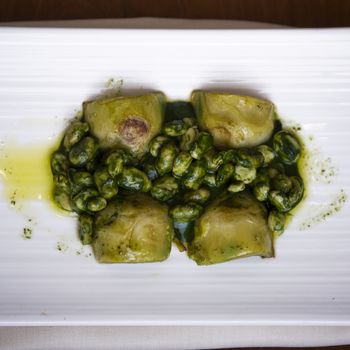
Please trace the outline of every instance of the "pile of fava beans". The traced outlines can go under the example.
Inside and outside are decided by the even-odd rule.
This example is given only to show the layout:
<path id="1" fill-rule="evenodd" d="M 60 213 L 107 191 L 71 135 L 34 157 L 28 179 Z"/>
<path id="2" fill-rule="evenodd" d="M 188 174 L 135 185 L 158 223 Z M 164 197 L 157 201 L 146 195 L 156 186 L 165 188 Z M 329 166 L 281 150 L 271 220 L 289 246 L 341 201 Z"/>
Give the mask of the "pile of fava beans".
<path id="1" fill-rule="evenodd" d="M 301 201 L 304 191 L 303 181 L 298 172 L 296 163 L 302 149 L 297 138 L 289 131 L 282 129 L 279 123 L 269 141 L 256 147 L 219 150 L 214 147 L 212 134 L 200 129 L 195 118 L 185 117 L 164 122 L 161 133 L 152 139 L 148 147 L 148 152 L 140 159 L 133 157 L 127 150 L 119 148 L 102 149 L 97 140 L 90 131 L 89 124 L 82 120 L 73 121 L 66 130 L 59 148 L 51 156 L 51 167 L 54 178 L 54 200 L 61 209 L 77 213 L 80 221 L 80 238 L 83 244 L 90 244 L 94 237 L 93 226 L 95 214 L 104 209 L 108 203 L 124 193 L 137 192 L 147 193 L 155 199 L 169 206 L 169 214 L 174 223 L 179 222 L 189 223 L 195 221 L 212 198 L 224 191 L 236 193 L 248 189 L 259 202 L 263 202 L 268 210 L 268 226 L 275 234 L 281 234 L 284 230 L 286 215 Z"/>

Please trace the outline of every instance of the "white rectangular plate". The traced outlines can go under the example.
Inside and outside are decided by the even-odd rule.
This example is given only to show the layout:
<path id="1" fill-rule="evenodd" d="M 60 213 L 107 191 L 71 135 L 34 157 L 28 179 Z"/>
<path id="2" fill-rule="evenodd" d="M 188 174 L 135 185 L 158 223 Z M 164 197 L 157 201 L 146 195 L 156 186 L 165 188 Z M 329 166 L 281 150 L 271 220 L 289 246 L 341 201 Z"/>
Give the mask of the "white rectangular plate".
<path id="1" fill-rule="evenodd" d="M 123 79 L 122 91 L 152 89 L 164 91 L 171 99 L 187 99 L 193 89 L 217 89 L 261 96 L 274 102 L 283 119 L 301 125 L 301 133 L 313 154 L 313 167 L 307 199 L 285 234 L 277 241 L 275 259 L 250 258 L 207 267 L 199 267 L 174 248 L 169 259 L 163 263 L 132 265 L 98 265 L 87 249 L 79 255 L 80 246 L 77 239 L 74 219 L 57 215 L 43 202 L 28 203 L 28 208 L 20 212 L 10 207 L 9 200 L 1 193 L 0 210 L 0 325 L 49 325 L 60 324 L 99 325 L 231 324 L 248 325 L 350 325 L 350 216 L 348 201 L 339 213 L 307 230 L 299 230 L 306 219 L 324 210 L 343 188 L 349 194 L 350 110 L 350 30 L 227 30 L 221 31 L 139 30 L 12 29 L 0 28 L 0 142 L 42 143 L 43 147 L 62 131 L 67 118 L 72 118 L 83 100 L 105 91 L 105 84 L 110 78 Z M 330 184 L 322 183 L 321 169 L 329 156 L 336 172 Z M 22 240 L 21 235 L 28 213 L 34 218 L 32 240 Z M 57 243 L 65 248 L 57 251 Z"/>

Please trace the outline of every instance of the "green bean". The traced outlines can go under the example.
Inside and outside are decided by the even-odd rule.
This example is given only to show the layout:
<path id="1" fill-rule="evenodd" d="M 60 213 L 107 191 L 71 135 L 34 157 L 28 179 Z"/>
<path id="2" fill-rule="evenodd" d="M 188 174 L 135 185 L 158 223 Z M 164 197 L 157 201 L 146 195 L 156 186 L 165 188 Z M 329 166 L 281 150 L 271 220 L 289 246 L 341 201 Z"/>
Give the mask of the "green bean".
<path id="1" fill-rule="evenodd" d="M 91 173 L 91 174 L 95 172 L 100 165 L 100 163 L 97 158 L 96 156 L 95 158 L 94 158 L 88 162 L 85 166 L 86 170 Z"/>
<path id="2" fill-rule="evenodd" d="M 159 175 L 153 162 L 152 163 L 148 162 L 144 164 L 144 168 L 143 169 L 147 176 L 151 181 L 154 181 Z"/>
<path id="3" fill-rule="evenodd" d="M 180 136 L 186 133 L 187 129 L 188 129 L 189 125 L 187 124 L 182 120 L 172 120 L 164 125 L 163 131 L 165 135 L 173 137 Z"/>
<path id="4" fill-rule="evenodd" d="M 194 143 L 198 136 L 198 128 L 197 126 L 193 126 L 189 128 L 188 128 L 184 135 L 181 136 L 180 143 L 180 149 L 183 151 L 189 151 Z"/>
<path id="5" fill-rule="evenodd" d="M 185 175 L 189 168 L 192 162 L 192 158 L 190 154 L 187 152 L 180 152 L 175 159 L 172 170 L 173 174 L 176 178 L 180 178 L 184 175 Z"/>
<path id="6" fill-rule="evenodd" d="M 257 200 L 261 201 L 265 201 L 268 199 L 268 195 L 270 190 L 270 184 L 267 182 L 259 182 L 255 184 L 253 188 L 253 193 Z"/>
<path id="7" fill-rule="evenodd" d="M 153 198 L 154 198 L 160 201 L 167 201 L 171 199 L 178 193 L 179 189 L 179 185 L 176 179 L 173 177 L 169 175 L 165 175 L 155 180 L 150 192 Z"/>
<path id="8" fill-rule="evenodd" d="M 197 190 L 187 191 L 184 195 L 184 201 L 187 202 L 192 202 L 204 205 L 208 200 L 210 196 L 210 191 L 207 189 L 203 187 Z"/>
<path id="9" fill-rule="evenodd" d="M 223 159 L 221 154 L 212 149 L 210 150 L 204 154 L 203 159 L 205 165 L 207 170 L 210 172 L 216 172 L 223 163 Z"/>
<path id="10" fill-rule="evenodd" d="M 157 172 L 161 175 L 163 175 L 172 171 L 173 165 L 178 152 L 177 147 L 172 143 L 167 143 L 161 148 L 155 163 L 155 168 L 156 166 Z"/>
<path id="11" fill-rule="evenodd" d="M 136 168 L 132 167 L 124 167 L 122 174 L 119 176 L 118 181 L 118 185 L 123 188 L 129 190 L 136 191 L 147 192 L 151 189 L 152 183 L 144 172 Z"/>
<path id="12" fill-rule="evenodd" d="M 71 188 L 69 179 L 66 175 L 60 174 L 58 175 L 54 175 L 53 181 L 56 188 L 60 188 L 59 189 L 68 193 L 70 192 Z"/>
<path id="13" fill-rule="evenodd" d="M 87 209 L 92 212 L 97 212 L 103 210 L 107 205 L 107 201 L 105 198 L 98 196 L 93 198 L 92 198 L 87 201 Z"/>
<path id="14" fill-rule="evenodd" d="M 81 214 L 80 216 L 79 214 L 79 237 L 83 245 L 91 244 L 94 236 L 93 227 L 93 218 L 90 216 L 85 214 Z"/>
<path id="15" fill-rule="evenodd" d="M 277 233 L 275 234 L 281 235 L 284 231 L 286 218 L 285 214 L 282 213 L 274 209 L 269 213 L 268 220 L 268 226 L 272 232 Z"/>
<path id="16" fill-rule="evenodd" d="M 179 222 L 188 222 L 193 221 L 199 217 L 203 210 L 202 206 L 196 203 L 189 203 L 185 204 L 180 204 L 175 206 L 170 209 L 170 215 L 173 219 L 174 221 Z"/>
<path id="17" fill-rule="evenodd" d="M 272 181 L 272 189 L 280 191 L 284 193 L 289 193 L 293 185 L 292 182 L 291 178 L 290 178 L 287 176 L 282 174 L 278 174 L 280 175 L 275 176 Z"/>
<path id="18" fill-rule="evenodd" d="M 252 167 L 244 167 L 240 165 L 236 165 L 234 173 L 234 176 L 235 180 L 244 182 L 245 184 L 249 184 L 253 182 L 256 177 L 256 168 Z"/>
<path id="19" fill-rule="evenodd" d="M 63 144 L 66 150 L 68 151 L 76 144 L 86 135 L 89 130 L 89 125 L 85 122 L 79 122 L 79 121 L 71 124 L 67 129 L 63 140 Z"/>
<path id="20" fill-rule="evenodd" d="M 274 165 L 270 164 L 268 168 L 267 167 L 267 172 L 268 176 L 272 179 L 276 177 L 277 175 L 281 174 L 285 174 L 285 170 L 283 164 L 281 163 L 275 163 Z"/>
<path id="21" fill-rule="evenodd" d="M 71 203 L 70 194 L 67 192 L 61 189 L 56 187 L 54 190 L 53 195 L 55 203 L 59 206 L 58 207 L 64 210 L 68 211 L 72 211 L 73 209 Z"/>
<path id="22" fill-rule="evenodd" d="M 279 191 L 274 190 L 269 192 L 268 199 L 271 204 L 280 212 L 284 213 L 290 211 L 292 208 L 289 200 L 288 195 L 280 191 Z"/>
<path id="23" fill-rule="evenodd" d="M 90 161 L 94 158 L 97 152 L 98 146 L 95 140 L 91 137 L 85 137 L 78 143 L 74 145 L 71 149 L 69 153 L 69 159 L 72 165 L 78 167 L 82 167 L 84 166 Z"/>
<path id="24" fill-rule="evenodd" d="M 265 167 L 269 164 L 274 160 L 276 155 L 275 154 L 274 150 L 270 147 L 266 145 L 259 145 L 256 150 L 262 155 L 263 163 L 262 161 L 262 166 Z"/>
<path id="25" fill-rule="evenodd" d="M 124 151 L 119 149 L 109 154 L 105 161 L 106 165 L 107 165 L 108 171 L 111 177 L 115 177 L 122 173 L 124 165 L 127 163 L 127 157 Z"/>
<path id="26" fill-rule="evenodd" d="M 88 200 L 94 197 L 97 197 L 99 194 L 97 190 L 92 188 L 87 188 L 89 189 L 84 189 L 77 194 L 72 198 L 72 200 L 75 206 L 78 210 L 79 211 L 86 211 L 87 209 L 87 204 Z"/>
<path id="27" fill-rule="evenodd" d="M 290 178 L 292 182 L 292 187 L 289 193 L 289 200 L 292 208 L 293 208 L 302 200 L 304 193 L 304 186 L 303 182 L 301 178 L 296 176 L 293 176 Z"/>
<path id="28" fill-rule="evenodd" d="M 234 182 L 232 182 L 227 189 L 229 192 L 236 193 L 241 192 L 245 189 L 245 185 L 244 182 L 236 181 Z"/>
<path id="29" fill-rule="evenodd" d="M 223 160 L 223 164 L 231 163 L 236 164 L 236 159 L 237 153 L 236 155 L 236 150 L 230 149 L 229 150 L 225 150 L 220 152 L 221 156 Z"/>
<path id="30" fill-rule="evenodd" d="M 58 151 L 57 151 L 53 153 L 51 157 L 51 165 L 52 173 L 55 175 L 62 174 L 66 174 L 69 168 L 69 163 L 68 159 L 65 155 Z"/>
<path id="31" fill-rule="evenodd" d="M 113 179 L 105 166 L 101 168 L 97 169 L 94 174 L 94 180 L 99 192 L 102 197 L 106 199 L 110 199 L 116 196 L 118 192 L 118 188 L 116 179 Z"/>
<path id="32" fill-rule="evenodd" d="M 165 136 L 160 135 L 152 139 L 152 140 L 149 145 L 149 150 L 150 154 L 154 157 L 157 157 L 161 148 L 169 141 L 169 138 Z"/>
<path id="33" fill-rule="evenodd" d="M 211 134 L 207 132 L 200 132 L 196 140 L 193 144 L 190 149 L 190 153 L 193 158 L 198 160 L 202 158 L 202 157 L 207 151 L 213 147 L 213 138 Z"/>
<path id="34" fill-rule="evenodd" d="M 301 151 L 301 147 L 297 139 L 290 133 L 286 131 L 282 130 L 274 135 L 273 142 L 273 147 L 275 151 L 284 164 L 291 164 L 295 163 L 298 159 L 300 155 Z"/>
<path id="35" fill-rule="evenodd" d="M 94 185 L 94 181 L 93 177 L 89 172 L 83 171 L 78 171 L 74 169 L 70 169 L 69 171 L 69 175 L 71 186 L 71 190 L 73 194 L 75 194 L 80 191 L 84 188 L 93 187 Z"/>
<path id="36" fill-rule="evenodd" d="M 207 185 L 209 187 L 213 188 L 218 187 L 216 181 L 216 174 L 207 173 L 204 178 L 203 180 L 203 184 Z"/>
<path id="37" fill-rule="evenodd" d="M 261 168 L 263 169 L 259 169 L 253 182 L 253 186 L 254 185 L 257 183 L 264 182 L 270 184 L 271 179 L 270 179 L 269 175 L 268 170 L 267 168 Z"/>
<path id="38" fill-rule="evenodd" d="M 249 168 L 257 168 L 261 166 L 263 164 L 264 160 L 263 155 L 259 152 L 256 151 L 252 149 L 241 149 L 237 150 L 236 155 L 237 164 L 244 167 Z"/>
<path id="39" fill-rule="evenodd" d="M 225 185 L 230 179 L 232 179 L 235 170 L 235 166 L 231 163 L 226 163 L 219 167 L 218 171 L 216 175 L 216 185 L 220 187 L 221 186 Z"/>
<path id="40" fill-rule="evenodd" d="M 303 196 L 304 192 L 304 187 L 303 182 L 301 178 L 293 175 L 290 179 L 292 183 L 292 186 L 288 194 L 281 191 L 273 190 L 275 191 L 270 191 L 269 196 L 269 200 L 272 205 L 275 206 L 278 211 L 284 213 L 289 211 L 295 207 L 301 200 Z"/>
<path id="41" fill-rule="evenodd" d="M 202 162 L 198 161 L 194 161 L 196 162 L 192 162 L 186 175 L 184 178 L 183 182 L 184 186 L 188 188 L 189 189 L 197 190 L 201 185 L 206 174 L 206 171 L 204 166 Z"/>

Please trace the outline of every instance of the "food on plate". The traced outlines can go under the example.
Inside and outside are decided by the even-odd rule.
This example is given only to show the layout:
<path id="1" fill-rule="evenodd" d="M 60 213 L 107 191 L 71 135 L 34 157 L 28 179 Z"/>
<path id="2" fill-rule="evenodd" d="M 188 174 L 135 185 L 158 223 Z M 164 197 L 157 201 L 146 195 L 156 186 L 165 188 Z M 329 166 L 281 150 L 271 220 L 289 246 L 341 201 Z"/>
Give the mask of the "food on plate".
<path id="1" fill-rule="evenodd" d="M 166 205 L 159 202 L 144 194 L 137 193 L 127 195 L 122 198 L 115 199 L 109 203 L 107 207 L 96 215 L 94 223 L 94 234 L 97 236 L 92 241 L 93 250 L 97 261 L 101 263 L 120 263 L 127 262 L 131 263 L 154 262 L 165 260 L 170 254 L 173 235 L 173 229 L 171 221 L 168 215 L 168 209 Z"/>
<path id="2" fill-rule="evenodd" d="M 89 124 L 91 134 L 95 136 L 102 148 L 118 147 L 129 151 L 136 156 L 140 156 L 147 151 L 150 140 L 159 133 L 163 125 L 164 111 L 166 100 L 164 94 L 157 92 L 139 96 L 123 97 L 117 97 L 92 101 L 84 102 L 83 107 L 84 119 Z"/>
<path id="3" fill-rule="evenodd" d="M 268 225 L 267 220 L 267 210 L 252 194 L 246 191 L 235 193 L 225 193 L 211 203 L 197 221 L 194 233 L 194 238 L 189 245 L 188 253 L 190 258 L 196 261 L 197 264 L 202 265 L 214 264 L 242 257 L 252 256 L 256 255 L 264 257 L 271 257 L 274 255 L 273 240 L 273 234 Z"/>
<path id="4" fill-rule="evenodd" d="M 220 93 L 201 91 L 193 91 L 191 98 L 198 120 L 199 126 L 203 129 L 208 130 L 213 136 L 215 146 L 220 148 L 247 147 L 251 147 L 256 146 L 265 142 L 271 137 L 274 127 L 274 107 L 271 102 L 248 96 L 242 96 L 225 93 Z"/>
<path id="5" fill-rule="evenodd" d="M 67 127 L 59 147 L 51 156 L 51 166 L 54 184 L 53 197 L 58 207 L 65 211 L 74 212 L 79 217 L 79 236 L 82 244 L 91 244 L 97 261 L 101 263 L 135 263 L 163 261 L 169 256 L 172 241 L 199 265 L 208 265 L 248 256 L 274 257 L 274 239 L 282 234 L 292 210 L 302 201 L 304 194 L 304 183 L 299 173 L 298 164 L 302 149 L 298 138 L 290 131 L 283 129 L 277 117 L 272 103 L 252 97 L 201 91 L 194 91 L 190 101 L 166 102 L 165 95 L 157 92 L 139 96 L 110 98 L 84 102 L 82 120 L 75 120 Z"/>

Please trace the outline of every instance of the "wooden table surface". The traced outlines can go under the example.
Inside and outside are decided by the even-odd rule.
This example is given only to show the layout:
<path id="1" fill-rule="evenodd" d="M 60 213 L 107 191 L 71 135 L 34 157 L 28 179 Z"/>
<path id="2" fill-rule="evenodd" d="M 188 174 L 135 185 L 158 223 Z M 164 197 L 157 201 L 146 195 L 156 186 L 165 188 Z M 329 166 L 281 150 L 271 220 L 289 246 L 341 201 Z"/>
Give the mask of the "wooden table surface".
<path id="1" fill-rule="evenodd" d="M 344 0 L 0 0 L 0 22 L 9 21 L 49 20 L 104 18 L 154 17 L 210 19 L 231 19 L 267 22 L 302 27 L 327 27 L 350 26 L 350 0 Z"/>
<path id="2" fill-rule="evenodd" d="M 350 0 L 212 0 L 45 0 L 0 0 L 0 22 L 11 21 L 54 20 L 102 18 L 158 17 L 202 19 L 229 19 L 266 22 L 301 27 L 331 27 L 350 26 Z M 350 345 L 344 346 L 321 348 L 312 348 L 316 350 L 325 349 L 350 350 Z M 287 348 L 274 348 L 276 350 Z"/>

